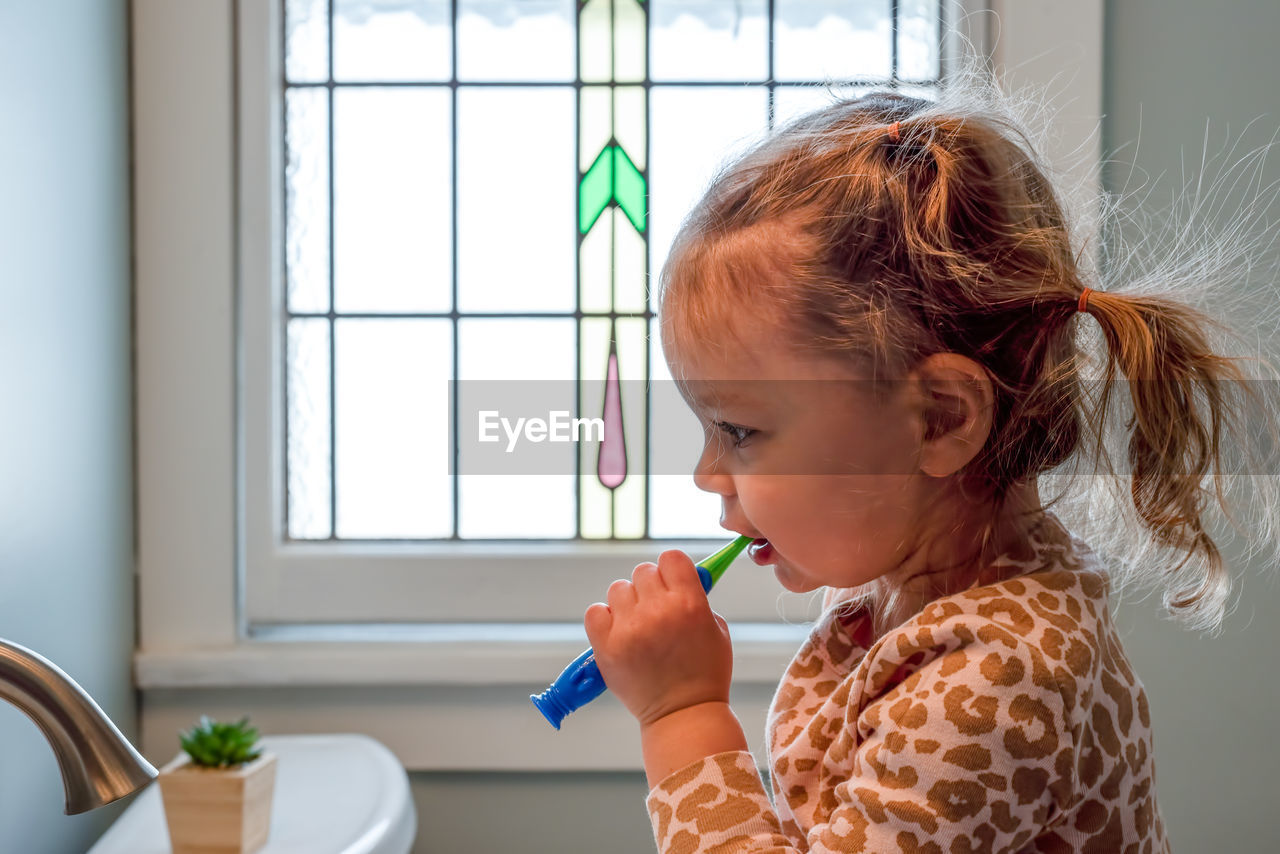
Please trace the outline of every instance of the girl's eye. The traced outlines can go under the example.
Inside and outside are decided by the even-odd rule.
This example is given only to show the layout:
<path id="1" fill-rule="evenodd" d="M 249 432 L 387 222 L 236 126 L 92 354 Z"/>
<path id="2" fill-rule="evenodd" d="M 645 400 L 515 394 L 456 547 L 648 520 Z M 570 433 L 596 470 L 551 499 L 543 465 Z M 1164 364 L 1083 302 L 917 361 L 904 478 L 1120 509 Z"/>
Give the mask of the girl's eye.
<path id="1" fill-rule="evenodd" d="M 717 421 L 714 425 L 731 438 L 735 447 L 742 447 L 749 437 L 756 432 L 754 429 L 745 427 L 722 421 Z"/>

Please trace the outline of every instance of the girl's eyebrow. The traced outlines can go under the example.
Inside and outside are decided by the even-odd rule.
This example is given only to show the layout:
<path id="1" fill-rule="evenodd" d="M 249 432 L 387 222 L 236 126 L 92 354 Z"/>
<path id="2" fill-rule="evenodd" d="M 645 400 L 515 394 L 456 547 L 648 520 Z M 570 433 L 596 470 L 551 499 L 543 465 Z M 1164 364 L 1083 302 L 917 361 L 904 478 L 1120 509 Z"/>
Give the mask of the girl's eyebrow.
<path id="1" fill-rule="evenodd" d="M 714 410 L 727 406 L 752 404 L 758 398 L 751 393 L 751 382 L 738 380 L 729 381 L 703 380 L 691 381 L 686 380 L 677 382 L 681 395 L 692 409 Z"/>

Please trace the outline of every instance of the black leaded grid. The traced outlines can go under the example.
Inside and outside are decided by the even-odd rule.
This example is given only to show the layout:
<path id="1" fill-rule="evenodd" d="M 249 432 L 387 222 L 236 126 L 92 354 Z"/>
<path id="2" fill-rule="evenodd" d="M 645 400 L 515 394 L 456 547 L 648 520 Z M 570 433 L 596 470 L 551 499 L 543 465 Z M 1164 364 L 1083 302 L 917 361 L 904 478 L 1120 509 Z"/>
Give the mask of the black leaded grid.
<path id="1" fill-rule="evenodd" d="M 828 92 L 858 92 L 877 85 L 933 92 L 943 76 L 939 0 L 880 0 L 873 2 L 590 0 L 376 0 L 283 0 L 285 207 L 283 339 L 285 442 L 284 535 L 293 540 L 622 539 L 714 534 L 715 525 L 678 530 L 654 517 L 656 490 L 663 509 L 680 500 L 650 472 L 649 403 L 627 392 L 657 370 L 650 343 L 654 315 L 646 285 L 679 211 L 663 208 L 681 183 L 671 156 L 655 177 L 651 164 L 671 142 L 676 108 L 684 101 L 683 122 L 736 99 L 746 114 L 761 105 L 763 126 Z M 473 346 L 463 347 L 487 323 L 510 348 L 523 328 L 543 348 L 567 344 L 560 360 L 574 382 L 574 412 L 600 412 L 606 440 L 579 445 L 558 482 L 521 479 L 544 513 L 561 496 L 563 519 L 525 529 L 476 530 L 479 520 L 514 518 L 500 503 L 515 481 L 490 494 L 466 494 L 480 481 L 465 472 L 452 442 L 448 470 L 429 470 L 422 449 L 458 435 L 459 389 L 470 378 Z M 547 274 L 535 285 L 539 295 L 561 289 L 541 304 L 527 300 L 528 289 L 507 288 L 510 303 L 485 298 L 514 280 L 500 258 L 512 244 L 537 254 L 546 243 L 560 246 L 562 275 Z M 480 187 L 485 212 L 509 210 L 550 174 L 563 175 L 572 195 L 548 188 L 484 250 L 459 239 L 487 224 L 468 188 Z M 805 75 L 804 64 L 828 42 L 852 57 L 870 57 L 859 73 Z M 494 170 L 541 144 L 549 164 L 534 161 L 507 171 L 508 185 L 487 187 L 471 153 L 504 136 L 486 151 Z M 398 218 L 361 194 L 371 187 L 402 201 Z M 447 395 L 415 386 L 415 372 L 433 372 Z M 527 346 L 507 355 L 514 370 L 540 348 Z M 558 200 L 563 218 L 538 217 L 543 201 Z M 522 111 L 532 116 L 525 127 L 493 119 Z M 653 210 L 666 214 L 666 234 L 655 237 Z M 412 203 L 437 206 L 435 227 Z M 416 421 L 421 431 L 395 434 L 396 424 Z M 379 391 L 367 387 L 384 372 L 393 379 Z M 517 62 L 512 46 L 538 45 Z M 446 437 L 428 434 L 452 417 Z M 485 277 L 482 273 L 487 254 L 499 259 Z M 382 419 L 348 423 L 369 410 Z M 349 445 L 338 441 L 343 432 L 360 437 Z M 421 498 L 434 483 L 435 505 Z M 391 165 L 401 180 L 377 171 Z"/>

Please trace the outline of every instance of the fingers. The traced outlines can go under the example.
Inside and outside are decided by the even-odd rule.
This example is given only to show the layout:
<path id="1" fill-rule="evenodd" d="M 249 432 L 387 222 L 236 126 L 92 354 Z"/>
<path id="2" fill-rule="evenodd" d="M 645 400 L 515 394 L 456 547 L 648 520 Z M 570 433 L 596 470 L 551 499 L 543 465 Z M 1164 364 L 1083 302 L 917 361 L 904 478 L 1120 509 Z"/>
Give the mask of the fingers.
<path id="1" fill-rule="evenodd" d="M 613 625 L 613 614 L 609 607 L 602 603 L 595 603 L 586 610 L 584 617 L 584 626 L 590 644 L 594 647 L 607 636 Z"/>
<path id="2" fill-rule="evenodd" d="M 629 621 L 641 601 L 652 599 L 657 603 L 665 593 L 695 594 L 699 600 L 705 601 L 696 568 L 688 556 L 679 550 L 669 550 L 662 553 L 657 564 L 645 563 L 637 565 L 630 580 L 618 579 L 609 586 L 605 603 L 595 603 L 584 613 L 584 627 L 593 646 L 604 640 L 613 629 L 618 620 Z"/>
<path id="3" fill-rule="evenodd" d="M 684 552 L 677 550 L 667 550 L 660 555 L 658 563 L 658 570 L 667 588 L 673 591 L 690 592 L 695 591 L 702 596 L 702 586 L 693 561 Z"/>
<path id="4" fill-rule="evenodd" d="M 638 598 L 636 590 L 632 583 L 624 579 L 618 579 L 613 582 L 608 589 L 606 599 L 608 605 L 614 612 L 624 613 L 634 608 Z"/>
<path id="5" fill-rule="evenodd" d="M 667 587 L 656 564 L 650 563 L 642 563 L 637 565 L 632 575 L 632 581 L 639 598 L 662 593 L 666 591 Z"/>

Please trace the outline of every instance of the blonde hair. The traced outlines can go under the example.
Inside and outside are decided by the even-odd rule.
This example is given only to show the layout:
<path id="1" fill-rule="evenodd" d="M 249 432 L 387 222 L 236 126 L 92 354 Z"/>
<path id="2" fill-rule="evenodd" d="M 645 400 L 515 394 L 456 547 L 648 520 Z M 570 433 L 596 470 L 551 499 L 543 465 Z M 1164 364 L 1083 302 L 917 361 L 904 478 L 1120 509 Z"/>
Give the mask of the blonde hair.
<path id="1" fill-rule="evenodd" d="M 834 103 L 783 127 L 722 171 L 682 225 L 662 274 L 663 335 L 700 336 L 723 300 L 767 300 L 793 328 L 797 349 L 856 358 L 875 378 L 900 378 L 929 354 L 955 351 L 985 366 L 996 390 L 992 429 L 985 447 L 958 476 L 966 494 L 997 509 L 1014 485 L 1063 474 L 1054 502 L 1105 555 L 1121 580 L 1162 588 L 1167 609 L 1190 625 L 1207 629 L 1220 625 L 1231 583 L 1208 517 L 1232 518 L 1224 475 L 1268 474 L 1256 428 L 1272 436 L 1277 419 L 1273 397 L 1246 381 L 1269 370 L 1264 363 L 1225 356 L 1225 328 L 1187 300 L 1170 295 L 1169 283 L 1185 283 L 1166 262 L 1167 279 L 1104 280 L 1093 270 L 1015 108 L 990 85 L 969 82 L 936 103 L 884 91 Z M 1249 530 L 1254 543 L 1274 548 L 1279 493 L 1271 477 L 1253 485 L 1266 503 Z M 1086 286 L 1088 316 L 1077 312 Z"/>

